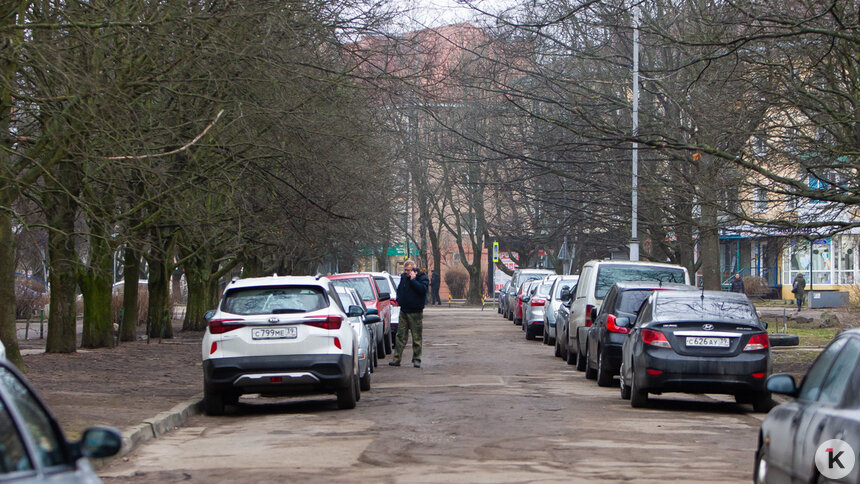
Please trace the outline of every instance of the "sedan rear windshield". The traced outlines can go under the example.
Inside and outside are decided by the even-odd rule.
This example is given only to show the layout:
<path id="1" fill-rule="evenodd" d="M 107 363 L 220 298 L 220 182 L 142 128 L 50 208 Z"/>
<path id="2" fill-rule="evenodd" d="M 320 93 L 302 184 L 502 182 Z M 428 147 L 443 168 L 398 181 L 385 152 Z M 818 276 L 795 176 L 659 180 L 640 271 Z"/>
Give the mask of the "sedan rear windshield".
<path id="1" fill-rule="evenodd" d="M 644 290 L 630 290 L 621 292 L 620 296 L 620 300 L 616 305 L 616 311 L 637 315 L 642 304 L 648 297 L 652 291 L 651 289 L 646 289 Z"/>
<path id="2" fill-rule="evenodd" d="M 756 322 L 757 318 L 753 306 L 747 302 L 734 299 L 730 300 L 725 298 L 710 296 L 702 297 L 675 297 L 670 296 L 657 299 L 655 310 L 655 315 L 661 318 L 702 320 L 715 319 Z"/>
<path id="3" fill-rule="evenodd" d="M 328 306 L 327 298 L 322 288 L 313 286 L 268 286 L 264 287 L 251 287 L 234 289 L 227 292 L 222 303 L 222 311 L 233 314 L 246 315 L 300 313 L 322 309 Z"/>
<path id="4" fill-rule="evenodd" d="M 367 277 L 355 277 L 357 278 L 337 279 L 332 280 L 332 285 L 343 287 L 353 287 L 364 301 L 374 301 L 376 298 L 371 283 L 371 279 Z"/>
<path id="5" fill-rule="evenodd" d="M 686 283 L 684 268 L 679 268 L 642 265 L 632 265 L 606 264 L 599 267 L 596 280 L 595 297 L 599 299 L 603 299 L 613 284 L 617 282 L 632 281 L 660 281 L 666 283 Z"/>
<path id="6" fill-rule="evenodd" d="M 549 283 L 545 283 L 541 284 L 539 288 L 537 289 L 536 294 L 538 296 L 546 296 L 550 295 L 550 291 L 552 287 L 552 283 L 551 282 Z"/>

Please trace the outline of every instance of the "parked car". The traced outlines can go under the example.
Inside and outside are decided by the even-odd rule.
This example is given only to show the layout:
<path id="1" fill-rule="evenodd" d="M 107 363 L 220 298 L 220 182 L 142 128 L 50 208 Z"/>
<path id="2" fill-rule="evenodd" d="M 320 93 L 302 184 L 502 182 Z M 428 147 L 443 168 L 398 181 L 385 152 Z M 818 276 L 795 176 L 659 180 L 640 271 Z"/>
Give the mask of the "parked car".
<path id="1" fill-rule="evenodd" d="M 630 398 L 632 407 L 642 407 L 648 404 L 648 394 L 668 392 L 734 394 L 738 403 L 752 403 L 756 412 L 769 409 L 771 401 L 765 382 L 771 368 L 769 341 L 765 327 L 760 323 L 754 307 L 744 294 L 718 291 L 680 291 L 654 291 L 642 306 L 634 324 L 626 317 L 618 317 L 615 321 L 616 327 L 629 329 L 629 334 L 623 345 L 620 375 L 621 397 Z"/>
<path id="2" fill-rule="evenodd" d="M 505 302 L 507 293 L 510 287 L 511 282 L 509 279 L 504 285 L 498 292 L 498 307 L 497 309 L 499 314 L 505 314 Z"/>
<path id="3" fill-rule="evenodd" d="M 388 293 L 390 297 L 390 336 L 393 342 L 396 336 L 397 328 L 399 324 L 400 307 L 397 301 L 397 288 L 399 284 L 400 276 L 394 276 L 387 272 L 371 272 L 381 293 Z"/>
<path id="4" fill-rule="evenodd" d="M 392 351 L 392 343 L 394 334 L 391 329 L 391 293 L 384 292 L 379 289 L 376 279 L 369 273 L 343 273 L 327 276 L 335 286 L 343 286 L 355 288 L 368 308 L 377 310 L 381 320 L 382 329 L 376 333 L 377 341 L 377 349 L 379 357 L 383 358 Z"/>
<path id="5" fill-rule="evenodd" d="M 362 308 L 362 314 L 353 316 L 347 318 L 358 340 L 358 363 L 360 391 L 369 391 L 371 387 L 371 374 L 373 370 L 376 345 L 372 335 L 372 329 L 370 324 L 366 324 L 366 308 L 357 292 L 354 288 L 350 288 L 335 286 L 335 290 L 339 298 L 343 308 L 348 308 L 351 306 L 358 306 Z M 379 319 L 377 315 L 375 319 Z"/>
<path id="6" fill-rule="evenodd" d="M 860 448 L 860 330 L 854 329 L 840 334 L 819 354 L 798 388 L 792 375 L 780 374 L 768 377 L 767 388 L 771 392 L 793 397 L 793 400 L 774 407 L 762 422 L 755 459 L 754 481 L 758 483 L 787 482 L 823 482 L 827 476 L 820 475 L 815 463 L 816 452 L 821 445 L 834 439 L 844 440 L 856 453 Z M 860 464 L 855 460 L 855 466 L 844 476 L 826 482 L 860 483 Z M 844 456 L 839 462 L 848 471 Z M 837 463 L 833 462 L 832 467 L 835 471 Z"/>
<path id="7" fill-rule="evenodd" d="M 569 322 L 570 309 L 573 301 L 573 296 L 575 292 L 575 287 L 567 290 L 562 290 L 560 295 L 561 303 L 558 307 L 555 318 L 556 322 L 556 326 L 555 330 L 556 334 L 554 344 L 555 350 L 554 354 L 564 360 L 568 360 L 567 347 L 567 329 Z"/>
<path id="8" fill-rule="evenodd" d="M 235 280 L 227 285 L 217 309 L 207 314 L 208 325 L 203 337 L 202 350 L 204 381 L 204 407 L 207 414 L 222 415 L 227 404 L 236 404 L 241 394 L 258 393 L 277 395 L 336 393 L 338 407 L 342 409 L 354 408 L 360 396 L 357 339 L 346 318 L 363 315 L 362 307 L 354 306 L 343 308 L 331 282 L 323 277 L 274 276 Z"/>
<path id="9" fill-rule="evenodd" d="M 6 360 L 6 352 L 5 347 L 1 341 L 0 343 L 0 360 Z"/>
<path id="10" fill-rule="evenodd" d="M 586 331 L 592 324 L 591 314 L 593 309 L 599 309 L 604 298 L 611 287 L 616 282 L 641 280 L 646 281 L 658 281 L 666 283 L 690 284 L 688 271 L 682 266 L 653 262 L 606 260 L 592 260 L 583 265 L 574 299 L 571 307 L 564 345 L 568 364 L 576 364 L 577 370 L 584 371 L 586 366 L 585 351 Z"/>
<path id="11" fill-rule="evenodd" d="M 550 295 L 554 280 L 549 278 L 532 282 L 528 295 L 523 300 L 523 311 L 522 328 L 525 334 L 526 340 L 534 340 L 538 335 L 543 336 L 544 324 L 548 299 Z"/>
<path id="12" fill-rule="evenodd" d="M 562 291 L 567 290 L 568 292 L 575 287 L 579 277 L 578 275 L 567 275 L 563 276 L 559 276 L 554 279 L 550 294 L 547 300 L 543 336 L 543 343 L 549 345 L 555 344 L 556 334 L 557 317 L 559 309 L 563 302 L 561 298 Z"/>
<path id="13" fill-rule="evenodd" d="M 0 360 L 0 450 L 0 481 L 32 483 L 101 483 L 87 459 L 110 457 L 119 452 L 122 444 L 122 436 L 116 429 L 105 427 L 92 427 L 85 430 L 78 442 L 67 442 L 55 418 L 20 372 L 8 361 Z"/>
<path id="14" fill-rule="evenodd" d="M 544 276 L 555 274 L 554 271 L 542 269 L 518 269 L 513 272 L 510 286 L 506 295 L 505 306 L 507 312 L 506 317 L 513 322 L 516 303 L 521 287 L 524 282 L 543 278 Z"/>
<path id="15" fill-rule="evenodd" d="M 514 315 L 513 323 L 516 325 L 521 325 L 523 316 L 523 298 L 527 296 L 532 285 L 538 281 L 536 280 L 530 280 L 525 282 L 521 285 L 515 300 L 513 311 Z"/>
<path id="16" fill-rule="evenodd" d="M 586 349 L 586 378 L 596 379 L 599 386 L 610 386 L 613 376 L 618 374 L 620 368 L 622 347 L 628 333 L 628 328 L 617 326 L 616 320 L 623 317 L 631 321 L 635 320 L 643 303 L 653 290 L 696 290 L 695 287 L 683 284 L 666 284 L 650 281 L 616 282 L 609 290 L 599 311 L 593 309 L 597 316 L 591 318 L 595 323 L 587 330 Z"/>

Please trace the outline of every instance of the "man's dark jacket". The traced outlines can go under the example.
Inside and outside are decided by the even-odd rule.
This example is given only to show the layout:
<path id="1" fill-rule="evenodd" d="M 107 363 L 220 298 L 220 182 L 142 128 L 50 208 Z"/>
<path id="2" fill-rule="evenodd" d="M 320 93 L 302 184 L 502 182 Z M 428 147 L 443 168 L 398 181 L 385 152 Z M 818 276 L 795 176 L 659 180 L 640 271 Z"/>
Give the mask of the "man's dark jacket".
<path id="1" fill-rule="evenodd" d="M 429 283 L 427 276 L 423 273 L 419 273 L 413 281 L 405 272 L 401 275 L 401 279 L 397 289 L 397 302 L 403 312 L 408 313 L 417 313 L 423 311 L 425 305 Z"/>
<path id="2" fill-rule="evenodd" d="M 745 293 L 745 289 L 743 279 L 741 278 L 732 277 L 730 285 L 730 292 Z"/>

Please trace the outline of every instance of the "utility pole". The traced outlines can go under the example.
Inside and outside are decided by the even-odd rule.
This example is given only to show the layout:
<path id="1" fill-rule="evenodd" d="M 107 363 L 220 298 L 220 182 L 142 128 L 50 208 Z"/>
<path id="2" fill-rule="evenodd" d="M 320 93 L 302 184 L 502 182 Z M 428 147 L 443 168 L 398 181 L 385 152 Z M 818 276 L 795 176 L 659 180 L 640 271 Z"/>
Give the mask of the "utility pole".
<path id="1" fill-rule="evenodd" d="M 639 87 L 639 29 L 640 13 L 638 5 L 634 4 L 632 9 L 633 17 L 633 106 L 632 135 L 634 139 L 632 146 L 632 210 L 631 237 L 629 249 L 629 259 L 632 261 L 639 261 L 638 218 L 638 144 L 635 140 L 638 136 Z"/>

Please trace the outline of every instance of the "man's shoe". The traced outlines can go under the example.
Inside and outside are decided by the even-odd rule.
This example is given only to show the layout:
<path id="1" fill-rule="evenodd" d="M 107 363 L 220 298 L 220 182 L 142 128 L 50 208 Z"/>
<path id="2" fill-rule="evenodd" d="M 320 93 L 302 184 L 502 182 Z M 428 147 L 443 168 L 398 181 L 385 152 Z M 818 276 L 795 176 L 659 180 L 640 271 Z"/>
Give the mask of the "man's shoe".
<path id="1" fill-rule="evenodd" d="M 414 360 L 413 365 L 416 368 L 420 368 L 421 366 L 421 362 L 419 361 L 415 361 Z"/>
<path id="2" fill-rule="evenodd" d="M 398 361 L 392 361 L 387 364 L 390 366 L 401 366 L 401 363 Z"/>

